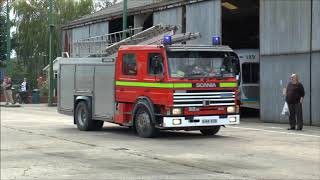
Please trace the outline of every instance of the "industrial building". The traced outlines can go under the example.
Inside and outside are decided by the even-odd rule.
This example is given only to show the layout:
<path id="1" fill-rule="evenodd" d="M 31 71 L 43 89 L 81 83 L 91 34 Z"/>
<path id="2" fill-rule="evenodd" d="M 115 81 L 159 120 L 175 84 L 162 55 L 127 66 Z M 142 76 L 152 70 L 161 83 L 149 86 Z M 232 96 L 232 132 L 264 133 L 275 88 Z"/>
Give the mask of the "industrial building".
<path id="1" fill-rule="evenodd" d="M 223 44 L 228 45 L 234 49 L 259 49 L 260 55 L 259 77 L 260 89 L 257 95 L 260 100 L 260 117 L 263 122 L 287 122 L 287 119 L 279 118 L 284 102 L 282 90 L 288 82 L 290 74 L 295 73 L 299 74 L 306 91 L 306 96 L 303 104 L 304 124 L 309 125 L 320 125 L 320 93 L 320 82 L 318 78 L 320 74 L 320 0 L 314 0 L 201 0 L 128 0 L 128 26 L 146 29 L 156 24 L 179 25 L 179 32 L 201 32 L 201 38 L 191 42 L 199 44 L 211 44 L 211 36 L 221 36 Z M 122 31 L 122 2 L 71 22 L 62 27 L 63 35 L 63 50 L 72 56 L 76 56 L 74 43 L 81 39 Z"/>

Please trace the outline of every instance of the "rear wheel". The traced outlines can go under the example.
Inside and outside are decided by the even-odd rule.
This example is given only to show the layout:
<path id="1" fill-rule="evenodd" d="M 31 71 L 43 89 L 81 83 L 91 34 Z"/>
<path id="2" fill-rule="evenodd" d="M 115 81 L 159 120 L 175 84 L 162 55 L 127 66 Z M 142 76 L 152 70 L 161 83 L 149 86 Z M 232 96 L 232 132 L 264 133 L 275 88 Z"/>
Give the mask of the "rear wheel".
<path id="1" fill-rule="evenodd" d="M 140 107 L 137 112 L 135 118 L 135 128 L 138 135 L 145 138 L 149 138 L 157 136 L 159 132 L 159 129 L 155 128 L 155 125 L 152 123 L 151 114 L 145 107 Z"/>
<path id="2" fill-rule="evenodd" d="M 204 129 L 200 130 L 201 133 L 206 136 L 210 136 L 214 135 L 218 133 L 220 129 L 220 126 L 215 126 L 209 129 Z"/>
<path id="3" fill-rule="evenodd" d="M 82 131 L 97 130 L 101 129 L 103 127 L 104 121 L 101 121 L 93 120 L 91 116 L 91 113 L 86 102 L 82 101 L 77 104 L 75 114 L 75 118 L 78 129 Z"/>

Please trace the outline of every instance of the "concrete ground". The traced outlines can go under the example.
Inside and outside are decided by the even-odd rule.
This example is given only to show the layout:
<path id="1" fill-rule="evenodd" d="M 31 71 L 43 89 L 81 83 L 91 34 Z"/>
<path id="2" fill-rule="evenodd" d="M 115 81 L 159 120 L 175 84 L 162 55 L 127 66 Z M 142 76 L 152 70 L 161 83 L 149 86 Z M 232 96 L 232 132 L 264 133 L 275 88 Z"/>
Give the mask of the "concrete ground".
<path id="1" fill-rule="evenodd" d="M 245 122 L 237 126 L 231 126 L 221 129 L 217 136 L 209 137 L 202 136 L 199 132 L 162 132 L 159 138 L 151 139 L 146 139 L 135 136 L 130 129 L 106 123 L 102 131 L 90 132 L 79 132 L 72 121 L 72 117 L 58 114 L 55 108 L 42 105 L 25 105 L 19 108 L 9 108 L 1 107 L 1 179 L 309 179 L 320 179 L 320 127 L 305 127 L 302 132 L 285 130 L 288 125 Z"/>

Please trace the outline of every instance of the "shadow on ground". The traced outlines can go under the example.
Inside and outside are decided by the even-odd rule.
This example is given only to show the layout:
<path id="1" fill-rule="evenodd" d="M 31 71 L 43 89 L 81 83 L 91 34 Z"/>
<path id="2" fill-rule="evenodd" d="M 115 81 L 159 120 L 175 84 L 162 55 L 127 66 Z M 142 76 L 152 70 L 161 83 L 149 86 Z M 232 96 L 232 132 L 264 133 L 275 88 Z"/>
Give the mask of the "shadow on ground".
<path id="1" fill-rule="evenodd" d="M 110 134 L 111 134 L 113 138 L 128 137 L 133 139 L 140 138 L 134 131 L 132 128 L 123 127 L 119 126 L 113 126 L 111 127 L 105 126 L 99 131 L 79 131 L 76 127 L 72 128 L 67 128 L 59 129 L 57 130 L 67 134 L 84 133 L 89 133 L 90 135 L 101 136 L 109 136 L 110 138 Z M 233 139 L 236 137 L 227 136 L 223 136 L 218 134 L 213 136 L 206 136 L 202 135 L 199 131 L 176 131 L 162 130 L 156 138 L 157 139 L 161 140 L 162 139 L 169 140 L 167 139 L 174 140 L 181 140 L 202 139 L 229 139 L 229 138 Z M 220 131 L 220 134 L 224 129 L 223 127 Z"/>

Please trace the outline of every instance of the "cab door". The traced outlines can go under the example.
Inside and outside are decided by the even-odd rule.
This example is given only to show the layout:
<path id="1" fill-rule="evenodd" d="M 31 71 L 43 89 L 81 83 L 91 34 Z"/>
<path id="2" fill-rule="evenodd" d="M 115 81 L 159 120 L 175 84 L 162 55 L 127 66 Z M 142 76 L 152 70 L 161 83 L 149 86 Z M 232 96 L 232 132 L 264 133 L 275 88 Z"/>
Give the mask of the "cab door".
<path id="1" fill-rule="evenodd" d="M 150 86 L 145 88 L 145 96 L 149 97 L 152 101 L 154 104 L 165 105 L 163 104 L 168 104 L 169 95 L 172 89 L 164 87 L 163 85 L 169 84 L 165 81 L 165 70 L 166 72 L 164 58 L 163 54 L 159 51 L 152 51 L 150 52 L 146 52 L 145 56 L 144 54 L 145 60 L 145 69 L 144 73 L 143 82 L 147 82 L 150 83 Z"/>
<path id="2" fill-rule="evenodd" d="M 139 84 L 139 77 L 141 73 L 141 65 L 138 61 L 138 54 L 135 52 L 131 51 L 127 52 L 128 51 L 120 53 L 119 54 L 117 62 L 116 83 L 116 101 L 119 102 L 135 102 L 136 100 L 139 89 L 140 88 L 136 85 Z"/>

